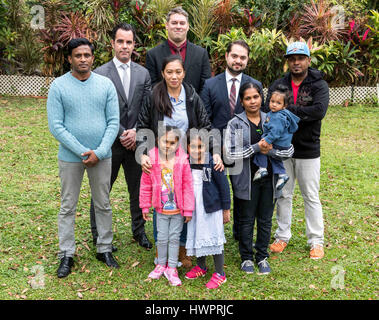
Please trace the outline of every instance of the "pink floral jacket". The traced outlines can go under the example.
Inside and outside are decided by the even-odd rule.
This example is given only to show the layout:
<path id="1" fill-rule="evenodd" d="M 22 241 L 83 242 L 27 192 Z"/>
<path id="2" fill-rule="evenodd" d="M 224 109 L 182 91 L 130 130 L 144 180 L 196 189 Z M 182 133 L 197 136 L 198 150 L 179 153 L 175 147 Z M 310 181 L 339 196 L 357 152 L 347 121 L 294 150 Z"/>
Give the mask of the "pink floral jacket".
<path id="1" fill-rule="evenodd" d="M 173 174 L 175 199 L 177 207 L 179 208 L 182 216 L 191 216 L 195 206 L 195 202 L 194 195 L 192 177 L 190 166 L 187 155 L 180 146 L 176 152 Z M 152 164 L 151 174 L 142 173 L 140 187 L 139 204 L 143 213 L 147 213 L 152 206 L 159 212 L 162 212 L 161 191 L 162 182 L 161 179 L 161 169 L 159 161 L 159 153 L 158 148 L 154 148 L 149 153 Z"/>

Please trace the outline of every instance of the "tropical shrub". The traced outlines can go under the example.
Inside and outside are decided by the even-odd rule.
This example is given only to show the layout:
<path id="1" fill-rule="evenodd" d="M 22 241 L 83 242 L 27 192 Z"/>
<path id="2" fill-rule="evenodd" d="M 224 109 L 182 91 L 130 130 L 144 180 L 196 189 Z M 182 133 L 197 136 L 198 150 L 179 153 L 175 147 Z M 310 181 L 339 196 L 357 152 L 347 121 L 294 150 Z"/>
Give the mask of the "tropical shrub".
<path id="1" fill-rule="evenodd" d="M 190 17 L 191 22 L 190 29 L 194 35 L 196 39 L 196 43 L 204 47 L 209 48 L 212 43 L 212 38 L 211 36 L 213 32 L 215 24 L 217 20 L 217 16 L 215 16 L 215 12 L 217 7 L 218 1 L 216 0 L 194 0 L 193 3 L 188 6 L 188 10 Z"/>
<path id="2" fill-rule="evenodd" d="M 41 48 L 37 41 L 31 41 L 31 39 L 35 38 L 35 33 L 30 26 L 31 17 L 29 14 L 29 8 L 25 2 L 21 0 L 2 0 L 0 4 L 0 12 L 1 16 L 0 29 L 0 62 L 2 62 L 0 66 L 0 72 L 8 74 L 20 73 L 29 74 L 34 74 L 39 72 L 40 66 L 42 59 L 39 52 Z"/>
<path id="3" fill-rule="evenodd" d="M 361 71 L 362 66 L 360 62 L 357 58 L 359 51 L 353 44 L 349 42 L 345 44 L 339 41 L 329 41 L 311 51 L 312 66 L 325 73 L 326 77 L 325 79 L 332 85 L 337 86 L 339 85 L 344 86 L 356 83 L 363 74 Z"/>
<path id="4" fill-rule="evenodd" d="M 286 44 L 286 40 L 282 31 L 263 29 L 257 30 L 247 37 L 242 29 L 243 28 L 232 28 L 230 32 L 226 34 L 222 34 L 218 36 L 218 40 L 214 42 L 214 45 L 211 51 L 213 58 L 212 64 L 215 72 L 216 73 L 222 72 L 225 68 L 225 60 L 224 58 L 227 46 L 231 42 L 235 40 L 241 39 L 246 41 L 251 49 L 249 57 L 250 59 L 246 72 L 250 75 L 260 80 L 264 86 L 268 86 L 276 79 L 282 75 L 284 62 L 283 55 L 285 51 Z"/>

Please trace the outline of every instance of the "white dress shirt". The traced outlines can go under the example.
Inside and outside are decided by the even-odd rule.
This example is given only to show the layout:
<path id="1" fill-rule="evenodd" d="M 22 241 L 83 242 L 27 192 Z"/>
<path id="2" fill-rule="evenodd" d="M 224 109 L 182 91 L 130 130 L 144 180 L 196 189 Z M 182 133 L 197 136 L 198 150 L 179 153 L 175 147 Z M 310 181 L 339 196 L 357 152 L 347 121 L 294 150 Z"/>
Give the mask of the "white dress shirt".
<path id="1" fill-rule="evenodd" d="M 114 56 L 113 61 L 115 65 L 119 75 L 122 83 L 124 87 L 123 78 L 124 80 L 124 71 L 123 67 L 124 63 L 123 63 L 120 61 L 115 57 Z M 129 80 L 130 78 L 130 74 L 131 60 L 129 60 L 126 64 L 127 66 L 128 64 L 127 72 L 129 72 Z"/>
<path id="2" fill-rule="evenodd" d="M 232 79 L 234 78 L 236 79 L 235 83 L 236 91 L 236 100 L 239 99 L 239 91 L 241 83 L 242 77 L 242 72 L 237 76 L 232 76 L 228 70 L 227 68 L 225 71 L 226 81 L 228 93 L 228 97 L 230 97 L 230 95 L 231 87 L 233 83 Z"/>

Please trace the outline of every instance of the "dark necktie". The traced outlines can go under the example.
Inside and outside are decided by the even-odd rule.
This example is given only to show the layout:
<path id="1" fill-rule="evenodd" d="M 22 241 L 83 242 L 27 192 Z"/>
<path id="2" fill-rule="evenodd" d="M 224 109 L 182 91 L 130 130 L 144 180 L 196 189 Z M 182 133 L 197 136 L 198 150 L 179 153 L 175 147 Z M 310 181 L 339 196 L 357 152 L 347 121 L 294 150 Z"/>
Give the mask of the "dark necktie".
<path id="1" fill-rule="evenodd" d="M 236 101 L 236 89 L 235 82 L 237 79 L 235 78 L 230 79 L 233 81 L 230 92 L 229 100 L 231 116 L 232 116 L 233 118 L 235 109 Z"/>

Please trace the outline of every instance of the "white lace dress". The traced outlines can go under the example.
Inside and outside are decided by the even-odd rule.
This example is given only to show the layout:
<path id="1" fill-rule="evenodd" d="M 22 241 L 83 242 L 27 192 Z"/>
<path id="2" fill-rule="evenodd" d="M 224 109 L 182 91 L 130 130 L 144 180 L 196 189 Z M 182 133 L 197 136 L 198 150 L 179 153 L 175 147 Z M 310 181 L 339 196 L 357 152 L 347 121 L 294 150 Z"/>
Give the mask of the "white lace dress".
<path id="1" fill-rule="evenodd" d="M 206 213 L 204 208 L 202 191 L 203 179 L 203 171 L 201 170 L 192 169 L 192 173 L 195 199 L 195 209 L 192 216 L 192 220 L 188 223 L 186 247 L 188 256 L 194 256 L 198 257 L 212 255 L 220 254 L 223 252 L 226 241 L 224 233 L 223 218 L 223 211 L 221 210 L 211 213 Z"/>

